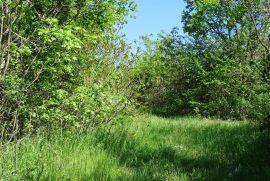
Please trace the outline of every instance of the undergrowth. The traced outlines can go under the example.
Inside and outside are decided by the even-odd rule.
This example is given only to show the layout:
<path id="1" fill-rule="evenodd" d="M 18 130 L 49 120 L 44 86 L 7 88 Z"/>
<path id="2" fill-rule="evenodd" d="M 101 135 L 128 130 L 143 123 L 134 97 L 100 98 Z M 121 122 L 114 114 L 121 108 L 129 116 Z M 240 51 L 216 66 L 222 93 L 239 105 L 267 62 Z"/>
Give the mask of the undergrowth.
<path id="1" fill-rule="evenodd" d="M 69 133 L 64 135 L 47 138 L 43 136 L 37 136 L 26 139 L 15 145 L 9 145 L 1 148 L 1 180 L 8 180 L 126 180 L 270 180 L 270 138 L 269 133 L 258 131 L 258 126 L 251 122 L 233 122 L 196 118 L 163 118 L 150 115 L 145 115 L 132 118 L 127 118 L 109 128 L 101 128 L 83 135 Z"/>

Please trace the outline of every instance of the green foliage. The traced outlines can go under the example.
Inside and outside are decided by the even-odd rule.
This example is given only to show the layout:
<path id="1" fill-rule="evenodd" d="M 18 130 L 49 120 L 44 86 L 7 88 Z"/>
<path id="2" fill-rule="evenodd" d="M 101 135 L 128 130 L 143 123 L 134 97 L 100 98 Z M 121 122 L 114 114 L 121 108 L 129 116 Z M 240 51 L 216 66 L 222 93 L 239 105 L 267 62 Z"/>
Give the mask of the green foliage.
<path id="1" fill-rule="evenodd" d="M 177 28 L 168 34 L 160 34 L 158 40 L 153 41 L 147 37 L 143 37 L 143 48 L 134 54 L 129 53 L 131 48 L 118 32 L 126 22 L 126 18 L 137 8 L 133 0 L 34 0 L 30 1 L 12 0 L 0 0 L 0 102 L 1 178 L 9 180 L 179 180 L 235 180 L 244 179 L 259 180 L 269 177 L 269 136 L 267 132 L 259 132 L 257 124 L 249 122 L 225 122 L 213 120 L 199 120 L 191 118 L 175 119 L 167 119 L 145 116 L 134 120 L 126 119 L 120 120 L 136 106 L 140 106 L 153 113 L 169 116 L 176 115 L 192 115 L 218 117 L 224 119 L 250 119 L 261 120 L 269 114 L 270 106 L 270 38 L 269 3 L 265 0 L 236 0 L 186 0 L 186 8 L 183 14 L 184 31 L 189 36 L 181 37 Z M 31 139 L 24 136 L 34 133 Z M 115 125 L 110 122 L 118 120 Z"/>
<path id="2" fill-rule="evenodd" d="M 143 84 L 149 86 L 141 88 L 141 95 L 138 95 L 138 100 L 147 105 L 149 110 L 155 113 L 166 115 L 170 115 L 179 114 L 184 115 L 191 114 L 218 117 L 225 119 L 250 119 L 261 120 L 269 114 L 269 79 L 267 78 L 269 75 L 268 65 L 270 61 L 269 50 L 270 45 L 268 40 L 269 30 L 269 21 L 266 17 L 266 12 L 262 6 L 266 1 L 221 1 L 217 2 L 213 1 L 186 0 L 186 8 L 183 13 L 184 30 L 188 36 L 184 37 L 180 36 L 177 29 L 172 30 L 170 34 L 161 34 L 158 40 L 151 42 L 146 42 L 144 51 L 139 56 L 139 62 L 136 67 L 137 77 Z M 262 25 L 260 29 L 256 26 Z"/>
<path id="3" fill-rule="evenodd" d="M 13 126 L 18 124 L 20 132 L 37 131 L 41 126 L 56 129 L 60 127 L 64 129 L 71 128 L 77 128 L 84 129 L 102 123 L 109 122 L 122 112 L 129 103 L 128 96 L 128 82 L 127 78 L 121 78 L 127 69 L 121 65 L 117 66 L 117 62 L 129 61 L 128 56 L 129 49 L 117 32 L 125 22 L 125 18 L 137 7 L 133 1 L 125 0 L 101 1 L 84 0 L 46 1 L 41 0 L 35 1 L 4 1 L 0 2 L 3 28 L 0 41 L 1 47 L 1 73 L 0 82 L 1 88 L 0 97 L 2 103 L 0 109 L 1 131 L 6 127 L 4 131 L 6 135 L 18 129 Z M 5 13 L 10 11 L 10 16 Z M 2 33 L 13 31 L 9 34 Z"/>
<path id="4" fill-rule="evenodd" d="M 17 148 L 18 159 L 14 162 L 15 145 L 10 145 L 1 156 L 0 162 L 5 159 L 1 167 L 2 179 L 8 178 L 12 180 L 132 180 L 237 180 L 241 179 L 248 180 L 268 180 L 270 176 L 269 173 L 270 168 L 268 164 L 270 159 L 269 150 L 269 144 L 270 139 L 269 135 L 262 133 L 257 129 L 258 125 L 250 122 L 228 122 L 217 120 L 189 118 L 176 118 L 166 119 L 148 115 L 133 118 L 124 119 L 109 130 L 101 128 L 90 134 L 84 135 L 66 134 L 62 137 L 57 135 L 51 139 L 47 139 L 42 135 L 32 138 L 24 140 Z"/>

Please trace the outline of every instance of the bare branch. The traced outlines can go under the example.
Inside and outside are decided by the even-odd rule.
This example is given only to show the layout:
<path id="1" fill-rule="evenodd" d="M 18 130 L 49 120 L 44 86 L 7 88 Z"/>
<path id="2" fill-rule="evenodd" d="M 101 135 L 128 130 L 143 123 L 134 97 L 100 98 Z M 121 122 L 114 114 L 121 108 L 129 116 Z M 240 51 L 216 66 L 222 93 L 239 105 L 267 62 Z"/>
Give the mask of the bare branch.
<path id="1" fill-rule="evenodd" d="M 26 87 L 26 89 L 30 88 L 39 78 L 39 77 L 43 70 L 44 66 L 44 64 L 41 69 L 37 72 L 35 79 Z"/>

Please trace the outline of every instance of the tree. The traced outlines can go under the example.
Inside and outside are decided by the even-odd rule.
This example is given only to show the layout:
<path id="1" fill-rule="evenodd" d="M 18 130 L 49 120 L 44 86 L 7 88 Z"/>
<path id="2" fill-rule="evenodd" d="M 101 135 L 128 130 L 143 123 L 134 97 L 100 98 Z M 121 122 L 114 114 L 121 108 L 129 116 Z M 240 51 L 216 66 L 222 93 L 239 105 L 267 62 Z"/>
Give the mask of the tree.
<path id="1" fill-rule="evenodd" d="M 270 98 L 269 91 L 269 84 L 267 80 L 268 48 L 269 23 L 268 12 L 269 2 L 264 0 L 256 1 L 220 0 L 222 1 L 190 0 L 186 0 L 186 8 L 183 14 L 182 20 L 184 25 L 184 30 L 188 36 L 184 37 L 179 36 L 177 29 L 162 37 L 155 48 L 154 54 L 149 58 L 153 60 L 159 59 L 166 69 L 165 84 L 163 94 L 159 96 L 156 100 L 170 100 L 168 101 L 162 101 L 155 105 L 153 101 L 149 101 L 154 108 L 159 108 L 167 114 L 197 114 L 207 116 L 213 116 L 228 119 L 261 119 L 267 115 L 270 108 L 269 102 Z M 143 57 L 150 57 L 144 54 Z"/>
<path id="2" fill-rule="evenodd" d="M 123 107 L 125 97 L 113 94 L 103 96 L 104 92 L 111 92 L 120 83 L 117 78 L 108 80 L 107 76 L 114 72 L 116 76 L 120 76 L 121 68 L 116 69 L 115 62 L 121 60 L 123 56 L 127 55 L 128 46 L 122 43 L 121 36 L 117 35 L 117 31 L 125 22 L 125 17 L 134 10 L 135 6 L 134 2 L 127 0 L 108 0 L 104 1 L 86 0 L 31 0 L 27 1 L 17 0 L 0 0 L 1 23 L 0 40 L 0 97 L 1 101 L 0 116 L 2 136 L 12 134 L 15 129 L 22 134 L 28 131 L 36 131 L 38 127 L 65 128 L 75 127 L 82 128 L 93 123 L 112 119 L 115 113 L 104 114 L 105 110 L 96 109 L 105 109 L 105 105 L 114 112 L 113 106 Z M 112 84 L 117 80 L 118 84 Z"/>

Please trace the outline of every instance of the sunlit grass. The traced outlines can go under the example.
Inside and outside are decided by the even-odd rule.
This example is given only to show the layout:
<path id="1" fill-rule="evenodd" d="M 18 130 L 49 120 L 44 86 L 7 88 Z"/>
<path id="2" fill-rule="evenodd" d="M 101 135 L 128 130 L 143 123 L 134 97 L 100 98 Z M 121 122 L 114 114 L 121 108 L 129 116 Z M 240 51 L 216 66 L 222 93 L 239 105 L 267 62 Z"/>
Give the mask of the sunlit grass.
<path id="1" fill-rule="evenodd" d="M 5 179 L 12 178 L 12 180 L 118 180 L 240 180 L 270 180 L 270 138 L 269 133 L 259 133 L 257 125 L 250 122 L 229 122 L 216 120 L 193 118 L 162 118 L 150 115 L 145 115 L 132 118 L 127 118 L 117 124 L 110 129 L 101 128 L 93 133 L 86 135 L 72 135 L 60 137 L 49 140 L 40 137 L 32 138 L 23 142 L 21 146 L 17 146 L 17 160 L 14 162 L 14 147 L 10 146 L 6 155 L 2 157 L 2 173 Z"/>

